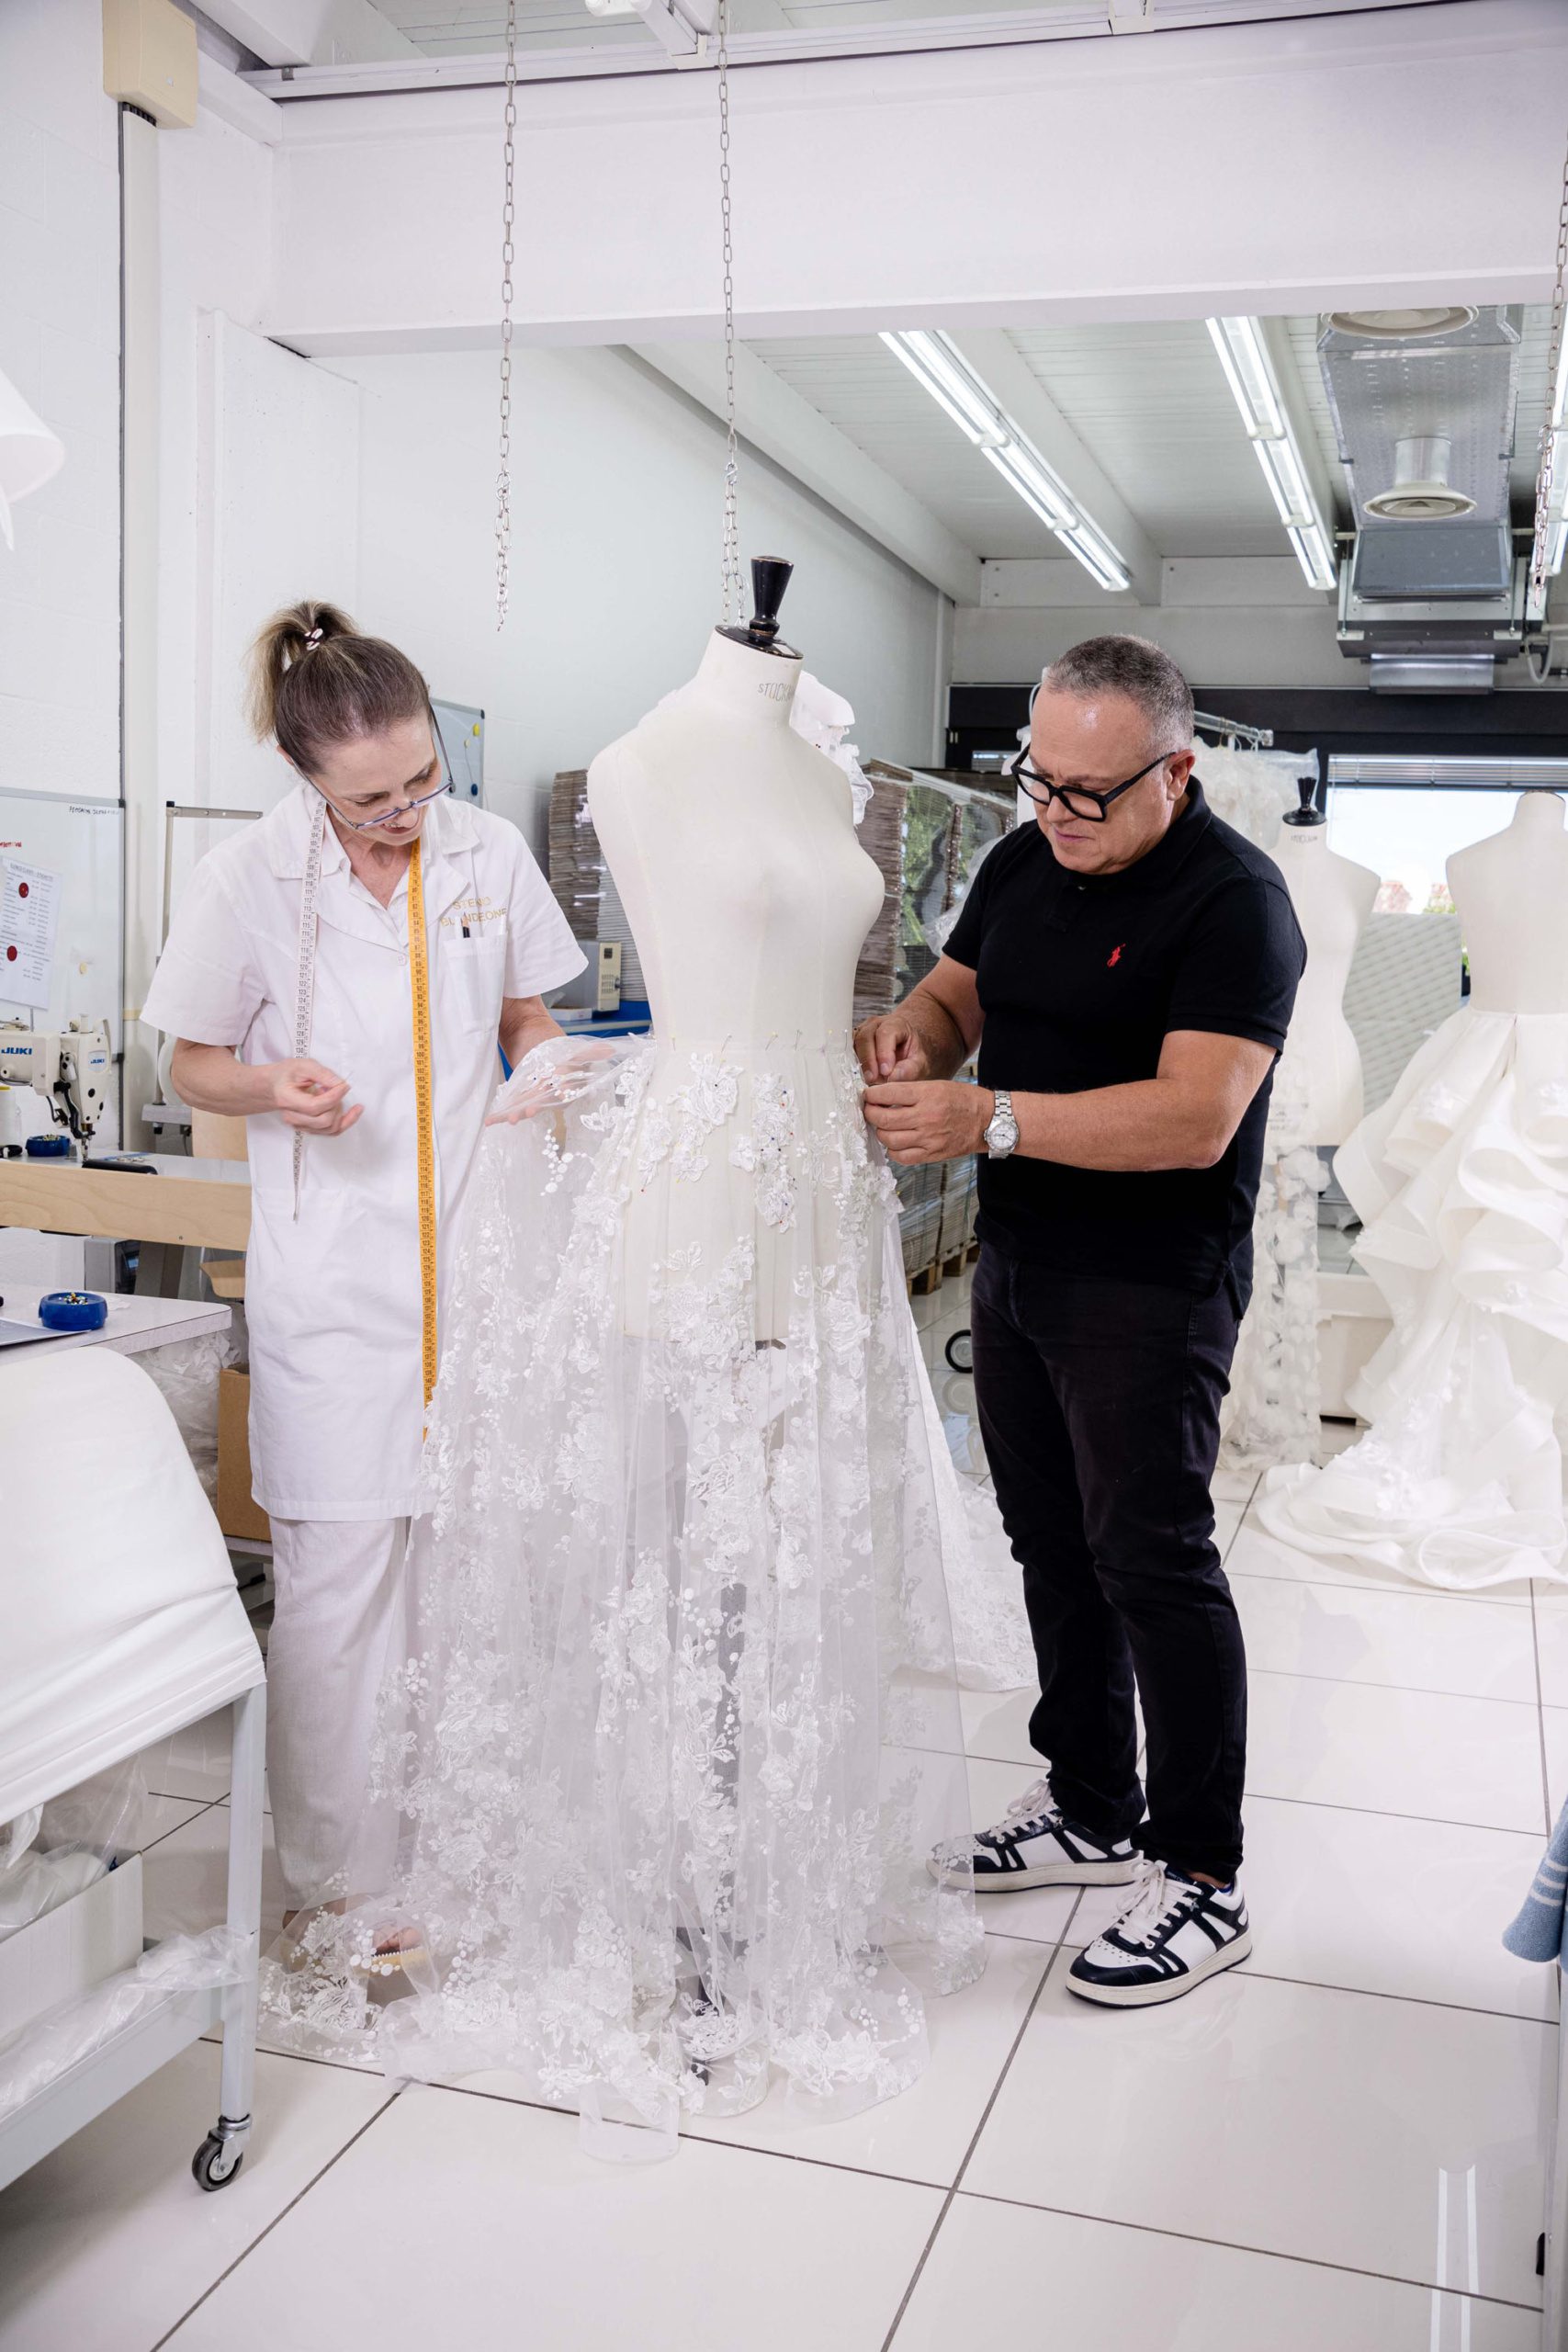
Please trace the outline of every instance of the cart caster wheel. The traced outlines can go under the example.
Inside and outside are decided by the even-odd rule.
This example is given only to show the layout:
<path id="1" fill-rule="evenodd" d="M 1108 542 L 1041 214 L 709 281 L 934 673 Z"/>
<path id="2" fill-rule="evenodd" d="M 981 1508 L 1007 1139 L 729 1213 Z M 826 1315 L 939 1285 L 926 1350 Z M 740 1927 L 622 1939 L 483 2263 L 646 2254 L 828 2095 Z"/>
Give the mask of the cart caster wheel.
<path id="1" fill-rule="evenodd" d="M 194 2155 L 191 2167 L 193 2177 L 204 2190 L 213 2191 L 227 2186 L 236 2177 L 243 2160 L 243 2147 L 232 2138 L 225 2138 L 215 2132 L 209 2134 Z"/>
<path id="2" fill-rule="evenodd" d="M 955 1374 L 969 1374 L 973 1372 L 972 1340 L 971 1330 L 965 1329 L 953 1334 L 945 1344 L 944 1356 L 949 1366 Z"/>

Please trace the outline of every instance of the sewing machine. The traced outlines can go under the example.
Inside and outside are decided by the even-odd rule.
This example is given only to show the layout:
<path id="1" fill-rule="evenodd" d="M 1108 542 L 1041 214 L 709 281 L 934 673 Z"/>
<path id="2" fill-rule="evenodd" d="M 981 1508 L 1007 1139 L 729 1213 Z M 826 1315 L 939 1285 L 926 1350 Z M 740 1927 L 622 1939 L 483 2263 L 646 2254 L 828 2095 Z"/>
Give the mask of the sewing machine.
<path id="1" fill-rule="evenodd" d="M 0 1157 L 15 1158 L 23 1155 L 28 1137 L 64 1131 L 86 1152 L 109 1100 L 111 1053 L 106 1023 L 73 1017 L 63 1031 L 36 1031 L 17 1021 L 0 1021 Z"/>

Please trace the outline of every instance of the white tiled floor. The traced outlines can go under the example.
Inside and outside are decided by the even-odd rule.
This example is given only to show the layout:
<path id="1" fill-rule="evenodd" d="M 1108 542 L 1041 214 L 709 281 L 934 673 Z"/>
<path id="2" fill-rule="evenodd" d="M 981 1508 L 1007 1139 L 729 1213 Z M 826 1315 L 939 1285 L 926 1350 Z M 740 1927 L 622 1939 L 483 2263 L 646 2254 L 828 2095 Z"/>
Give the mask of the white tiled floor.
<path id="1" fill-rule="evenodd" d="M 780 2098 L 730 2125 L 695 2126 L 672 2164 L 604 2167 L 580 2154 L 573 2120 L 510 2097 L 506 2077 L 393 2096 L 379 2078 L 270 2054 L 260 2061 L 257 2140 L 232 2188 L 203 2198 L 186 2168 L 214 2106 L 217 2051 L 199 2045 L 0 2197 L 0 2346 L 4 2352 L 315 2352 L 354 2342 L 408 2352 L 468 2340 L 563 2352 L 960 2352 L 988 2344 L 1052 2352 L 1130 2343 L 1171 2352 L 1538 2352 L 1535 2255 L 1556 2035 L 1554 1979 L 1506 1955 L 1499 1932 L 1522 1899 L 1553 1804 L 1568 1793 L 1568 1595 L 1427 1596 L 1290 1554 L 1256 1526 L 1248 1479 L 1224 1476 L 1219 1514 L 1253 1665 L 1247 1883 L 1257 1945 L 1250 1963 L 1174 2007 L 1130 2016 L 1089 2008 L 1066 1994 L 1066 1965 L 1121 1898 L 1047 1891 L 989 1898 L 990 1965 L 977 1986 L 932 2010 L 931 2069 L 907 2098 L 834 2126 L 801 2125 Z M 155 1924 L 191 1925 L 216 1898 L 226 1828 L 222 1747 L 212 1739 L 158 1758 L 146 1883 Z M 1040 1766 L 1027 1744 L 1028 1695 L 965 1696 L 975 1815 L 992 1819 Z M 916 1306 L 956 1464 L 984 1477 L 968 1380 L 946 1372 L 942 1349 L 967 1313 L 953 1284 Z"/>

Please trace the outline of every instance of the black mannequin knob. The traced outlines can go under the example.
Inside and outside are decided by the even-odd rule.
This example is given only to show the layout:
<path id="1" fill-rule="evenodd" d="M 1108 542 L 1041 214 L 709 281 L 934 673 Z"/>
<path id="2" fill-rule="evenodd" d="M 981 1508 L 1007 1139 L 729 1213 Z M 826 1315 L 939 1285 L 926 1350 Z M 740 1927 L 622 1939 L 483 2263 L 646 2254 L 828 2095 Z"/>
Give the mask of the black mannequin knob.
<path id="1" fill-rule="evenodd" d="M 754 611 L 750 624 L 720 627 L 718 635 L 760 652 L 775 653 L 784 658 L 799 659 L 797 651 L 779 637 L 779 609 L 793 572 L 793 562 L 781 558 L 768 557 L 750 560 Z"/>
<path id="2" fill-rule="evenodd" d="M 776 637 L 779 628 L 778 615 L 793 572 L 793 563 L 784 558 L 752 558 L 750 564 L 754 609 L 749 633 L 754 640 L 770 645 Z"/>
<path id="3" fill-rule="evenodd" d="M 1297 810 L 1286 813 L 1283 821 L 1287 826 L 1307 828 L 1321 826 L 1326 822 L 1325 814 L 1315 806 L 1317 776 L 1303 775 L 1297 781 L 1300 806 Z"/>

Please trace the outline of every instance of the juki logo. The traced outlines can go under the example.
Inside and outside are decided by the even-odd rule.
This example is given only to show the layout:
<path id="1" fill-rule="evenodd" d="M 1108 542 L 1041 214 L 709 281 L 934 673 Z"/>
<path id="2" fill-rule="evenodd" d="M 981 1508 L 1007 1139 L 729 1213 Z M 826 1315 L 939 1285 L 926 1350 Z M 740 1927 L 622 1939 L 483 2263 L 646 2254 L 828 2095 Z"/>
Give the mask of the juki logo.
<path id="1" fill-rule="evenodd" d="M 1123 955 L 1125 943 L 1117 945 L 1107 959 L 1108 968 L 1112 968 L 1116 967 Z"/>

